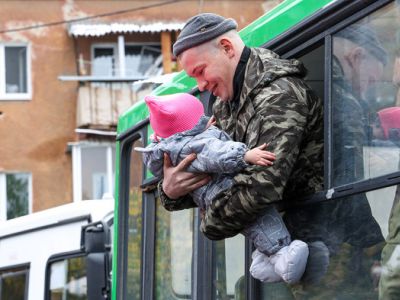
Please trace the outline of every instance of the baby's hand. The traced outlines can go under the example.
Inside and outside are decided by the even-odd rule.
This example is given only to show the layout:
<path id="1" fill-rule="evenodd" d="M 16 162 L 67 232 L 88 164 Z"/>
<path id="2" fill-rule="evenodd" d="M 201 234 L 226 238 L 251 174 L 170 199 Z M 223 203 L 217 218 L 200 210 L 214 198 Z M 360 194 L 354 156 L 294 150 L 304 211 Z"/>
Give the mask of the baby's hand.
<path id="1" fill-rule="evenodd" d="M 206 128 L 210 128 L 208 127 L 212 126 L 216 124 L 216 118 L 213 116 L 211 116 L 206 126 Z"/>
<path id="2" fill-rule="evenodd" d="M 276 159 L 275 154 L 268 151 L 264 150 L 267 146 L 265 143 L 260 146 L 257 147 L 250 150 L 245 153 L 244 159 L 247 163 L 255 165 L 268 166 L 273 165 L 273 161 Z"/>

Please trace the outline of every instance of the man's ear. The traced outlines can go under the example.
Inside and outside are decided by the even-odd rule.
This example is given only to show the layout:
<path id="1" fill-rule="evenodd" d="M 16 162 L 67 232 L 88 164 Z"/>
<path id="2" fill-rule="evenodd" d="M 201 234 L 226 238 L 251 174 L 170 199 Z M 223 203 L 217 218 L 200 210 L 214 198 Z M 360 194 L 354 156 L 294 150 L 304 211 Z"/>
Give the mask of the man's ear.
<path id="1" fill-rule="evenodd" d="M 228 55 L 229 58 L 232 58 L 234 55 L 234 48 L 232 42 L 228 38 L 224 38 L 224 37 L 220 39 L 219 44 L 220 48 L 222 49 L 224 53 Z"/>
<path id="2" fill-rule="evenodd" d="M 347 60 L 350 66 L 354 68 L 359 68 L 360 65 L 364 57 L 365 53 L 365 49 L 361 47 L 357 46 L 353 48 L 346 57 Z"/>

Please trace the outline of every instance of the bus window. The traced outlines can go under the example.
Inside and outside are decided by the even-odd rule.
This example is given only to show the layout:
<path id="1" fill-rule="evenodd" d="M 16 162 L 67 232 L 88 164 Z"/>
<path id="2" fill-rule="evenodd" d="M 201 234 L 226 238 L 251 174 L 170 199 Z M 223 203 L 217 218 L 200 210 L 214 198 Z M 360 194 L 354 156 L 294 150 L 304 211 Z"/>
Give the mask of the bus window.
<path id="1" fill-rule="evenodd" d="M 215 252 L 215 278 L 213 286 L 215 299 L 219 300 L 228 299 L 245 299 L 246 292 L 244 288 L 244 283 L 245 279 L 244 274 L 244 265 L 245 255 L 244 251 L 245 247 L 245 240 L 244 236 L 239 234 L 235 237 L 216 242 L 214 243 L 216 251 Z"/>
<path id="2" fill-rule="evenodd" d="M 175 212 L 169 212 L 163 208 L 157 200 L 156 209 L 156 234 L 155 257 L 155 299 L 161 300 L 174 299 L 191 299 L 192 276 L 191 275 L 192 270 L 193 234 L 193 209 L 189 209 Z"/>
<path id="3" fill-rule="evenodd" d="M 340 185 L 376 177 L 399 171 L 400 139 L 400 103 L 396 98 L 397 88 L 392 81 L 396 70 L 393 68 L 400 45 L 393 42 L 393 37 L 399 36 L 399 25 L 400 19 L 399 8 L 392 2 L 366 17 L 341 29 L 332 36 L 332 98 L 333 138 L 333 185 Z"/>
<path id="4" fill-rule="evenodd" d="M 50 298 L 48 299 L 55 300 L 70 299 L 83 300 L 87 300 L 87 287 L 86 264 L 86 260 L 84 256 L 79 257 L 75 257 L 66 259 L 60 261 L 54 262 L 50 265 Z"/>
<path id="5" fill-rule="evenodd" d="M 143 167 L 141 154 L 133 150 L 134 147 L 142 147 L 143 145 L 141 141 L 138 140 L 134 142 L 132 149 L 130 163 L 129 203 L 129 209 L 128 224 L 129 228 L 128 239 L 127 268 L 128 277 L 127 286 L 127 295 L 128 299 L 139 299 L 141 291 L 140 286 L 141 254 L 142 238 L 142 192 L 140 187 L 142 178 L 142 169 Z"/>
<path id="6" fill-rule="evenodd" d="M 0 300 L 6 300 L 10 299 L 17 300 L 23 300 L 27 299 L 28 283 L 29 267 L 16 267 L 18 268 L 13 268 L 0 270 Z"/>

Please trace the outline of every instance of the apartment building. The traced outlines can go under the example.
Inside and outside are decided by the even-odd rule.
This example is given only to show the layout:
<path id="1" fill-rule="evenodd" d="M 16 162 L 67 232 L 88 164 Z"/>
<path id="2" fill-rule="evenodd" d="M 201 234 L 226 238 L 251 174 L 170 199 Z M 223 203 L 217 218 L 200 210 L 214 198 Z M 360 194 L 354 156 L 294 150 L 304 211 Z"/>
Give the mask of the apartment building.
<path id="1" fill-rule="evenodd" d="M 114 189 L 116 123 L 119 115 L 165 79 L 166 75 L 180 70 L 170 50 L 186 19 L 200 12 L 214 12 L 238 20 L 239 30 L 281 1 L 218 1 L 214 0 L 184 1 L 114 1 L 102 0 L 4 1 L 0 2 L 0 100 L 0 222 L 5 220 L 71 202 L 108 197 L 112 197 Z"/>

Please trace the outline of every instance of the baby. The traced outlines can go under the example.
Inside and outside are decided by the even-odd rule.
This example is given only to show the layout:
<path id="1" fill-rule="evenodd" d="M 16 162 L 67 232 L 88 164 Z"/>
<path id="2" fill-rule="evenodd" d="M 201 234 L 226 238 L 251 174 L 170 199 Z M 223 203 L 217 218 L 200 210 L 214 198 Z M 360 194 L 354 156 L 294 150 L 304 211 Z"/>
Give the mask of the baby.
<path id="1" fill-rule="evenodd" d="M 265 150 L 266 143 L 251 150 L 243 143 L 233 141 L 225 132 L 214 126 L 215 122 L 213 118 L 205 117 L 202 103 L 194 96 L 184 93 L 163 96 L 146 96 L 145 100 L 150 112 L 150 124 L 154 132 L 153 142 L 145 148 L 135 148 L 135 150 L 142 152 L 144 161 L 148 169 L 158 178 L 163 178 L 163 169 L 164 153 L 168 154 L 174 166 L 192 153 L 196 153 L 197 157 L 188 168 L 187 172 L 208 173 L 212 176 L 212 180 L 207 184 L 193 191 L 191 195 L 195 203 L 203 210 L 207 208 L 217 194 L 232 187 L 234 175 L 251 164 L 264 168 L 272 165 L 275 155 Z M 251 239 L 256 248 L 252 256 L 253 260 L 250 269 L 252 276 L 262 281 L 269 282 L 275 282 L 284 281 L 291 284 L 299 281 L 304 273 L 309 252 L 307 244 L 298 240 L 292 241 L 281 216 L 274 206 L 270 205 L 256 221 L 241 232 Z"/>

